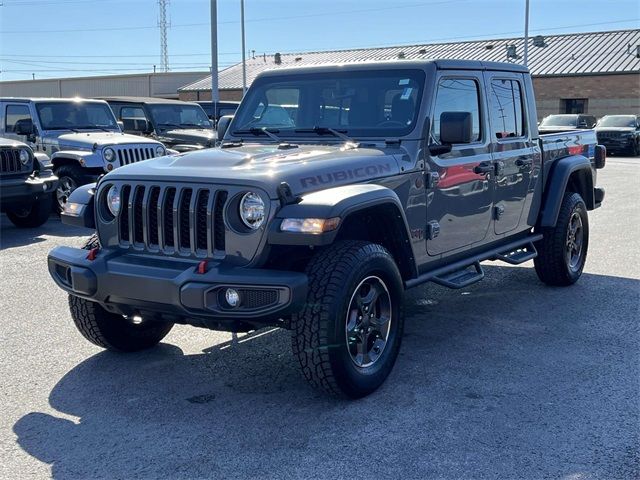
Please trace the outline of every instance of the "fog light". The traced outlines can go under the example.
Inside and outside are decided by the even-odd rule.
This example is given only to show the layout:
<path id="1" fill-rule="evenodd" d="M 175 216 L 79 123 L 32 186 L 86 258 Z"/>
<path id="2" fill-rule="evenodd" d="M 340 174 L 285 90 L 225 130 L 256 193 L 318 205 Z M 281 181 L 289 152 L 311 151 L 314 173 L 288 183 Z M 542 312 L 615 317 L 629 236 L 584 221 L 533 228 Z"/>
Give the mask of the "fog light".
<path id="1" fill-rule="evenodd" d="M 225 299 L 227 303 L 230 307 L 234 308 L 240 305 L 240 294 L 236 290 L 232 288 L 228 288 L 225 292 Z"/>

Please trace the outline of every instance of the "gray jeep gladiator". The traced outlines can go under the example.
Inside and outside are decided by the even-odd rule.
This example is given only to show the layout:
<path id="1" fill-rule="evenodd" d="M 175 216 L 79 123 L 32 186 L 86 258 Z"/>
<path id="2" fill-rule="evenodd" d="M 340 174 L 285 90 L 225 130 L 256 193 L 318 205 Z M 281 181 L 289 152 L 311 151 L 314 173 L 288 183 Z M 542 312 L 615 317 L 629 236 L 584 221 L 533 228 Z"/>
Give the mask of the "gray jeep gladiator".
<path id="1" fill-rule="evenodd" d="M 50 157 L 53 170 L 59 180 L 56 190 L 54 206 L 57 211 L 61 211 L 73 190 L 82 185 L 94 182 L 101 175 L 123 165 L 165 155 L 166 149 L 161 143 L 151 139 L 143 139 L 136 136 L 123 134 L 108 104 L 103 101 L 78 99 L 7 98 L 0 98 L 0 136 L 25 142 L 37 153 L 42 152 Z"/>
<path id="2" fill-rule="evenodd" d="M 7 214 L 10 221 L 19 228 L 32 228 L 40 226 L 46 222 L 51 211 L 52 195 L 58 183 L 57 177 L 47 168 L 50 159 L 43 153 L 34 153 L 28 145 L 18 141 L 0 138 L 0 211 Z"/>
<path id="3" fill-rule="evenodd" d="M 606 150 L 598 145 L 592 129 L 544 136 L 538 135 L 532 83 L 528 71 L 519 65 L 468 61 L 435 60 L 334 65 L 266 71 L 254 81 L 231 122 L 224 122 L 225 133 L 220 148 L 174 155 L 118 169 L 74 193 L 62 220 L 98 230 L 83 249 L 57 247 L 50 252 L 47 263 L 53 280 L 69 294 L 70 313 L 79 331 L 92 343 L 117 352 L 149 348 L 162 340 L 176 323 L 239 332 L 275 325 L 291 330 L 293 351 L 308 382 L 336 395 L 357 398 L 375 391 L 389 375 L 398 354 L 403 332 L 403 294 L 406 289 L 431 281 L 452 288 L 462 288 L 484 278 L 482 261 L 498 260 L 516 265 L 533 259 L 537 274 L 546 284 L 564 286 L 577 282 L 585 264 L 589 235 L 587 212 L 601 205 L 605 192 L 596 186 L 596 169 L 604 166 Z"/>

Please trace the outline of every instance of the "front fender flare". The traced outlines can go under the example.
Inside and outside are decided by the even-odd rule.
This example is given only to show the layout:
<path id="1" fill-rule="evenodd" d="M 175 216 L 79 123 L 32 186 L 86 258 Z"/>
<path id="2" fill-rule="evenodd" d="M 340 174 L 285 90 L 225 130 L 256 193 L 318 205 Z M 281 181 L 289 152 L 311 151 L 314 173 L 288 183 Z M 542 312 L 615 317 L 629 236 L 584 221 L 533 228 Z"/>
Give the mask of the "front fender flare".
<path id="1" fill-rule="evenodd" d="M 96 183 L 93 183 L 81 186 L 74 190 L 69 197 L 67 205 L 60 215 L 63 224 L 94 229 L 96 228 L 95 215 L 95 203 Z M 75 211 L 68 210 L 70 205 L 74 205 Z"/>
<path id="2" fill-rule="evenodd" d="M 97 168 L 104 169 L 105 164 L 104 161 L 99 153 L 95 151 L 71 150 L 62 150 L 51 154 L 51 163 L 56 167 L 63 160 L 70 160 L 78 162 L 80 166 L 88 168 Z"/>
<path id="3" fill-rule="evenodd" d="M 271 245 L 326 245 L 333 242 L 346 218 L 355 212 L 380 205 L 389 204 L 393 205 L 401 217 L 404 226 L 406 238 L 410 238 L 407 222 L 401 202 L 393 190 L 379 185 L 371 184 L 357 184 L 332 188 L 304 195 L 298 203 L 285 206 L 277 212 L 269 232 L 268 240 Z M 280 232 L 281 219 L 288 218 L 320 218 L 325 219 L 339 217 L 341 221 L 337 230 L 320 234 L 314 234 L 287 232 Z"/>
<path id="4" fill-rule="evenodd" d="M 589 210 L 594 209 L 594 190 L 592 168 L 590 160 L 582 155 L 573 155 L 557 160 L 550 171 L 543 199 L 543 204 L 540 219 L 540 226 L 545 227 L 552 227 L 556 224 L 564 195 L 568 186 L 570 177 L 577 172 L 581 172 L 580 179 L 581 190 L 580 192 Z"/>

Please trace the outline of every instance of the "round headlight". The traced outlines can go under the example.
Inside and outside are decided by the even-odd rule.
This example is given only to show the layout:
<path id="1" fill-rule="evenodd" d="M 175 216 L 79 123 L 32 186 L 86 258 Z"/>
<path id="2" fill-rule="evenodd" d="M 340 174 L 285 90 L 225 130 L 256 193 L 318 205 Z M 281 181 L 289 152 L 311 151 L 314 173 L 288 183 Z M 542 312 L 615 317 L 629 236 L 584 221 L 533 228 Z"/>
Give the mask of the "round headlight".
<path id="1" fill-rule="evenodd" d="M 111 162 L 115 160 L 115 151 L 111 148 L 106 148 L 103 152 L 103 156 L 106 161 Z"/>
<path id="2" fill-rule="evenodd" d="M 20 162 L 24 165 L 27 165 L 30 159 L 30 155 L 27 149 L 21 149 L 19 153 L 19 158 Z"/>
<path id="3" fill-rule="evenodd" d="M 106 197 L 107 205 L 109 210 L 114 217 L 118 215 L 121 207 L 121 203 L 120 192 L 118 188 L 114 184 L 109 190 Z"/>
<path id="4" fill-rule="evenodd" d="M 166 152 L 164 147 L 162 146 L 157 146 L 155 150 L 155 154 L 157 158 L 158 157 L 164 156 Z"/>
<path id="5" fill-rule="evenodd" d="M 259 195 L 253 192 L 247 192 L 242 198 L 240 202 L 240 216 L 244 224 L 251 229 L 258 229 L 263 224 L 265 217 L 265 204 Z"/>

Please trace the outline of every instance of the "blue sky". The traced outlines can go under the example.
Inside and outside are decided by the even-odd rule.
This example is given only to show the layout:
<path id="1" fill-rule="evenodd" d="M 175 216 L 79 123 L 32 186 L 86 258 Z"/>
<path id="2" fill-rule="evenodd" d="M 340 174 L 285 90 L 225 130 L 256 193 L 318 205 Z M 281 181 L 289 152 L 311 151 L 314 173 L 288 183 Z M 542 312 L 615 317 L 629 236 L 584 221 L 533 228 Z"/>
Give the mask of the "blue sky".
<path id="1" fill-rule="evenodd" d="M 245 0 L 246 49 L 267 53 L 349 48 L 516 36 L 524 30 L 524 0 Z M 147 72 L 160 65 L 160 49 L 157 0 L 0 0 L 0 79 L 4 80 L 42 78 Z M 640 27 L 640 2 L 636 0 L 531 0 L 530 27 L 533 34 L 577 32 L 636 28 Z M 171 0 L 169 8 L 171 27 L 168 35 L 171 70 L 208 70 L 210 62 L 209 0 Z M 218 0 L 218 35 L 220 68 L 240 61 L 240 0 Z"/>

